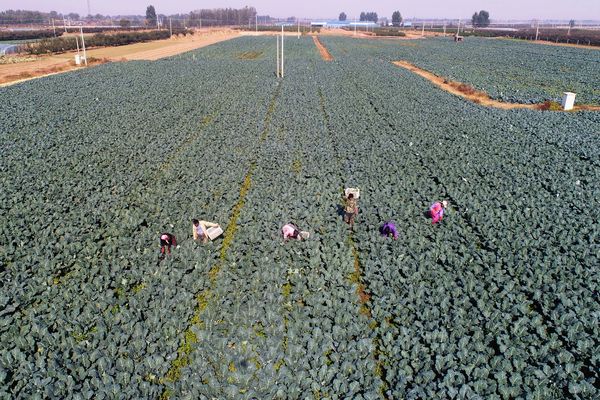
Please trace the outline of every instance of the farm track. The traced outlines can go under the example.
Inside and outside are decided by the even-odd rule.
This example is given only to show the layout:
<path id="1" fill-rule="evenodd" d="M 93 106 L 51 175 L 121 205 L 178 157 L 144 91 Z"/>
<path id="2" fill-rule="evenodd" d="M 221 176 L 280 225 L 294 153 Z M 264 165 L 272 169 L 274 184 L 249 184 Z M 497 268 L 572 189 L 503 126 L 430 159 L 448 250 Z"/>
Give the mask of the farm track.
<path id="1" fill-rule="evenodd" d="M 333 61 L 334 59 L 333 57 L 327 49 L 322 43 L 317 35 L 313 35 L 313 40 L 321 56 L 324 61 Z"/>
<path id="2" fill-rule="evenodd" d="M 116 62 L 138 60 L 154 61 L 159 59 L 173 56 L 224 41 L 238 37 L 238 32 L 227 30 L 221 30 L 213 31 L 209 30 L 205 32 L 200 32 L 201 36 L 162 40 L 114 47 L 92 48 L 87 51 L 90 66 L 110 62 Z M 86 67 L 72 65 L 76 53 L 71 51 L 66 53 L 40 57 L 39 60 L 16 64 L 0 65 L 0 87 L 8 86 L 43 77 L 75 71 Z"/>
<path id="3" fill-rule="evenodd" d="M 252 185 L 252 179 L 256 166 L 256 156 L 250 164 L 239 191 L 239 198 L 232 210 L 229 222 L 226 229 L 219 253 L 219 261 L 209 270 L 210 287 L 204 290 L 196 296 L 197 302 L 193 316 L 188 323 L 188 327 L 185 332 L 182 343 L 177 352 L 177 357 L 171 362 L 171 366 L 165 377 L 158 381 L 162 384 L 173 384 L 181 378 L 181 369 L 190 365 L 190 356 L 199 340 L 192 328 L 203 329 L 204 325 L 202 318 L 206 309 L 214 303 L 213 293 L 218 282 L 218 277 L 226 262 L 229 248 L 234 240 L 237 229 L 237 224 L 241 211 L 245 205 L 246 197 Z M 282 81 L 280 81 L 268 107 L 264 120 L 264 128 L 259 137 L 260 144 L 265 141 L 269 133 L 271 120 L 282 85 Z M 171 391 L 165 386 L 160 399 L 167 399 L 171 397 Z"/>
<path id="4" fill-rule="evenodd" d="M 543 110 L 543 104 L 532 104 L 510 103 L 500 101 L 490 98 L 488 94 L 484 92 L 476 90 L 470 86 L 460 82 L 452 81 L 436 75 L 428 71 L 418 67 L 406 61 L 400 61 L 391 62 L 395 65 L 406 69 L 426 79 L 443 90 L 479 105 L 506 110 L 517 109 Z M 558 110 L 565 112 L 588 111 L 600 111 L 600 106 L 590 105 L 576 105 L 572 111 Z"/>
<path id="5" fill-rule="evenodd" d="M 524 294 L 528 303 L 532 305 L 533 311 L 540 316 L 543 322 L 544 328 L 550 336 L 554 335 L 564 344 L 569 344 L 571 349 L 579 358 L 582 362 L 582 372 L 588 377 L 593 376 L 594 367 L 594 363 L 591 357 L 580 353 L 576 350 L 577 344 L 561 333 L 557 331 L 553 317 L 550 315 L 552 310 L 545 310 L 544 306 L 535 297 L 535 293 L 526 283 L 522 282 L 521 276 L 516 272 L 507 271 L 502 270 L 500 275 L 496 274 L 492 280 L 496 279 L 501 282 L 501 276 L 508 276 L 513 282 L 517 282 L 520 292 Z M 465 206 L 459 203 L 448 188 L 429 166 L 418 152 L 411 152 L 411 154 L 425 172 L 425 175 L 430 176 L 432 180 L 444 190 L 443 197 L 449 199 L 453 207 L 469 228 L 471 234 L 476 238 L 480 245 L 480 251 L 486 252 L 497 257 L 499 250 L 490 244 L 486 234 L 482 232 L 472 220 L 460 210 L 465 209 Z M 396 126 L 374 105 L 373 101 L 369 97 L 369 102 L 372 108 L 389 127 L 395 132 Z M 477 278 L 486 281 L 491 278 L 488 272 L 482 272 Z M 494 342 L 493 348 L 494 348 L 496 355 L 500 355 L 498 343 Z M 569 393 L 563 387 L 563 395 L 569 398 Z M 471 242 L 471 238 L 465 237 L 465 242 Z M 371 96 L 367 91 L 363 91 L 367 96 Z M 356 84 L 357 91 L 362 89 Z M 500 254 L 500 257 L 506 256 L 509 254 Z M 486 332 L 493 336 L 492 332 Z"/>

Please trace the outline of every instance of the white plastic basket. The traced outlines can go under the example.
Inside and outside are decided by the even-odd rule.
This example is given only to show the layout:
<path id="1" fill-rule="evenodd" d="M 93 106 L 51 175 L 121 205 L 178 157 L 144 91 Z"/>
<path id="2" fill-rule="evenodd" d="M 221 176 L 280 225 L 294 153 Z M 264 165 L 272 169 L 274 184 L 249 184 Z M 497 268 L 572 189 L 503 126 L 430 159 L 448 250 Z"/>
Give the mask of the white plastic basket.
<path id="1" fill-rule="evenodd" d="M 223 231 L 221 227 L 211 227 L 207 229 L 207 234 L 210 240 L 214 240 L 215 239 L 223 234 Z"/>
<path id="2" fill-rule="evenodd" d="M 348 198 L 349 194 L 353 194 L 354 198 L 358 199 L 360 196 L 360 190 L 357 188 L 346 188 L 345 191 L 345 197 Z"/>

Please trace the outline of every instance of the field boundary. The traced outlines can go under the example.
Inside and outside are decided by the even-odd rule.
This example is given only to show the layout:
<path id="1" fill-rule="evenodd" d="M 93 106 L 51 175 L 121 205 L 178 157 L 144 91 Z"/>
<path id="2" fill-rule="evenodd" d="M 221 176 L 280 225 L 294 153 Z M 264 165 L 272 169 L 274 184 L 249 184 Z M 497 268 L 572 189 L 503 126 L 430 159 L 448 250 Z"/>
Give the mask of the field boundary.
<path id="1" fill-rule="evenodd" d="M 318 36 L 314 34 L 313 39 L 313 40 L 320 54 L 324 61 L 333 61 L 334 59 L 333 57 L 327 49 L 321 42 Z"/>
<path id="2" fill-rule="evenodd" d="M 237 32 L 225 30 L 221 31 L 198 32 L 198 36 L 193 36 L 180 39 L 165 39 L 119 46 L 112 46 L 91 48 L 87 50 L 88 61 L 94 60 L 92 64 L 111 62 L 134 61 L 154 61 L 164 58 L 174 56 L 235 38 L 239 36 Z M 82 66 L 76 66 L 73 61 L 76 52 L 70 51 L 66 53 L 40 56 L 31 62 L 0 65 L 0 87 L 4 87 L 30 80 L 87 68 Z"/>
<path id="3" fill-rule="evenodd" d="M 554 103 L 528 104 L 514 103 L 504 102 L 492 99 L 486 92 L 480 91 L 467 84 L 456 81 L 452 81 L 421 68 L 403 60 L 399 60 L 391 62 L 395 65 L 408 70 L 426 79 L 445 91 L 462 98 L 483 106 L 507 110 L 514 109 L 528 109 L 541 111 L 545 110 L 558 111 L 564 111 L 560 106 Z M 588 105 L 576 105 L 572 111 L 600 111 L 600 106 Z"/>

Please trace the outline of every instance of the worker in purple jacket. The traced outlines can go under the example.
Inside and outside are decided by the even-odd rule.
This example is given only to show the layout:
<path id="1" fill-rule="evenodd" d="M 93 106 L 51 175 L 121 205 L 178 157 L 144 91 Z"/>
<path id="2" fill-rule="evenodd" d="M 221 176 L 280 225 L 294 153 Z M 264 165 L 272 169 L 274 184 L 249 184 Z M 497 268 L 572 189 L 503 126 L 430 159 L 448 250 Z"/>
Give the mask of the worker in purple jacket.
<path id="1" fill-rule="evenodd" d="M 398 234 L 394 221 L 388 221 L 384 223 L 384 224 L 380 229 L 380 233 L 384 236 L 392 236 L 396 241 L 398 237 Z"/>

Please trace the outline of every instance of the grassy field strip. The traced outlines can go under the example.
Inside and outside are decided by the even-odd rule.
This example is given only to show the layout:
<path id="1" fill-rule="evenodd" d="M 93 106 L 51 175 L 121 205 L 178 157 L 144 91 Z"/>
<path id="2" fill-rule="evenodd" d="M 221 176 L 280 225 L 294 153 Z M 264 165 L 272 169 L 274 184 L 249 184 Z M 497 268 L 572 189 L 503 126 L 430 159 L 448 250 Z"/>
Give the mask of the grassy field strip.
<path id="1" fill-rule="evenodd" d="M 470 101 L 476 104 L 505 110 L 512 109 L 520 109 L 541 110 L 564 111 L 559 103 L 537 104 L 510 103 L 492 99 L 487 93 L 475 89 L 471 86 L 462 82 L 452 81 L 434 74 L 428 71 L 418 67 L 406 61 L 401 60 L 392 62 L 395 65 L 404 68 L 424 78 L 440 88 L 454 95 Z M 582 111 L 600 111 L 600 106 L 593 105 L 577 104 L 571 112 Z"/>
<path id="2" fill-rule="evenodd" d="M 217 282 L 218 276 L 227 260 L 227 253 L 230 246 L 234 239 L 237 228 L 237 222 L 241 211 L 245 203 L 245 199 L 252 184 L 252 176 L 256 167 L 256 162 L 254 159 L 251 163 L 245 176 L 239 191 L 239 199 L 232 210 L 229 222 L 226 229 L 219 253 L 220 253 L 219 260 L 211 269 L 209 272 L 211 283 L 210 289 L 206 289 L 197 296 L 197 302 L 193 317 L 188 323 L 189 327 L 185 332 L 182 343 L 178 351 L 178 356 L 171 363 L 171 367 L 164 378 L 160 382 L 164 384 L 171 384 L 177 382 L 181 375 L 181 369 L 190 364 L 189 356 L 192 351 L 194 346 L 198 343 L 198 339 L 191 327 L 202 329 L 204 324 L 202 320 L 202 316 L 211 302 L 212 298 L 212 292 Z M 277 87 L 264 118 L 264 127 L 259 139 L 262 144 L 268 135 L 271 117 L 276 105 L 278 95 L 281 89 L 281 82 Z M 169 398 L 171 394 L 170 388 L 165 388 L 161 398 Z"/>

